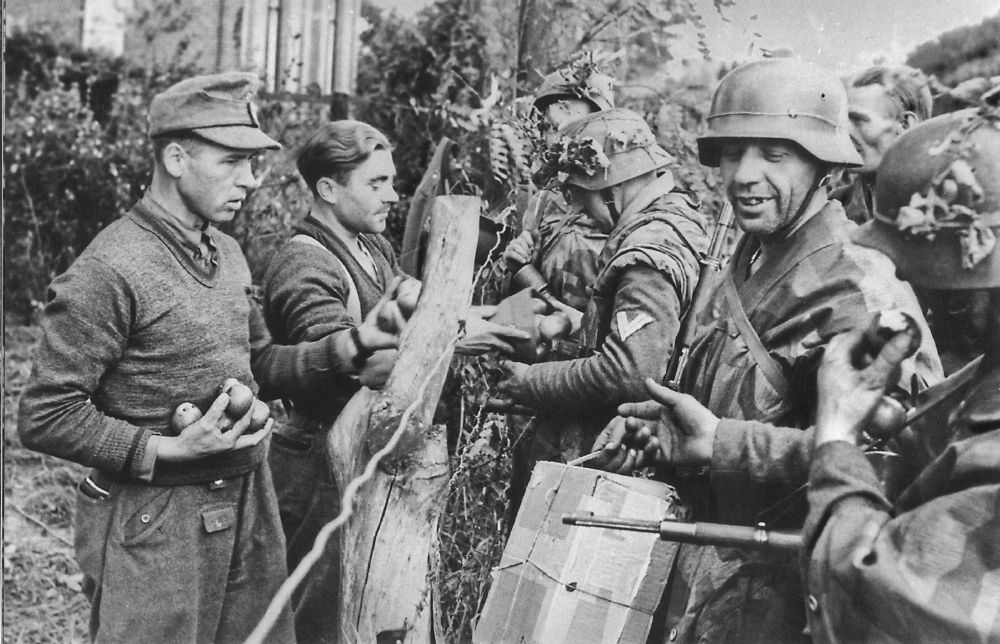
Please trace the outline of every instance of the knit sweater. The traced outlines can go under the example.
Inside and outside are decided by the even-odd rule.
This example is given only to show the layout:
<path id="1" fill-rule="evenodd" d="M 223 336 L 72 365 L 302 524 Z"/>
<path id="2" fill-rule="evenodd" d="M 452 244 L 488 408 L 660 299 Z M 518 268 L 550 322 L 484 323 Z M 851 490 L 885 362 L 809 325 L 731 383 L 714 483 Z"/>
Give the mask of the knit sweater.
<path id="1" fill-rule="evenodd" d="M 396 258 L 387 240 L 380 235 L 360 235 L 359 240 L 369 252 L 376 266 L 376 276 L 372 276 L 359 264 L 345 244 L 315 217 L 310 216 L 298 225 L 295 232 L 316 239 L 323 247 L 291 240 L 276 251 L 270 262 L 265 277 L 265 295 L 264 310 L 268 328 L 278 343 L 294 345 L 305 342 L 331 339 L 339 332 L 354 327 L 359 323 L 348 311 L 348 295 L 353 287 L 358 295 L 362 316 L 366 316 L 376 305 L 393 277 L 400 273 Z M 284 396 L 297 410 L 322 423 L 332 422 L 359 387 L 358 380 L 341 371 L 339 376 L 331 373 L 324 388 L 306 387 Z M 285 381 L 288 377 L 273 368 L 268 380 Z M 255 372 L 259 378 L 265 377 L 254 364 Z M 350 281 L 344 273 L 345 268 L 350 275 Z M 341 261 L 339 266 L 331 254 Z"/>
<path id="2" fill-rule="evenodd" d="M 167 422 L 176 405 L 188 400 L 205 409 L 218 394 L 220 385 L 230 376 L 253 385 L 250 369 L 249 302 L 246 294 L 252 278 L 236 240 L 213 230 L 218 250 L 218 265 L 209 268 L 195 261 L 153 212 L 159 207 L 147 197 L 125 216 L 103 230 L 65 273 L 52 282 L 43 322 L 44 336 L 36 355 L 32 377 L 21 400 L 19 432 L 25 446 L 120 475 L 135 477 L 152 433 L 174 434 Z"/>

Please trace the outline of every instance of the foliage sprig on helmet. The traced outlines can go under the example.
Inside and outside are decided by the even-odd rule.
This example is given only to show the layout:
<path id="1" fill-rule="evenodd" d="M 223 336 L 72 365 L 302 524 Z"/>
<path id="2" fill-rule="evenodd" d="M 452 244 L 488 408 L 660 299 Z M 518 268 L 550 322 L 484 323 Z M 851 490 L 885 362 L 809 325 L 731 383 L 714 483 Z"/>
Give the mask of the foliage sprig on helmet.
<path id="1" fill-rule="evenodd" d="M 877 248 L 891 257 L 904 277 L 921 286 L 940 289 L 1000 288 L 1000 251 L 996 237 L 1000 229 L 1000 100 L 999 94 L 984 96 L 979 107 L 933 118 L 904 133 L 887 151 L 878 170 L 875 219 L 856 233 L 856 243 Z"/>
<path id="2" fill-rule="evenodd" d="M 599 63 L 592 52 L 581 52 L 572 59 L 569 64 L 546 76 L 535 95 L 533 104 L 538 111 L 543 111 L 549 104 L 562 99 L 576 99 L 586 101 L 596 111 L 614 108 L 613 78 L 603 72 Z"/>
<path id="3" fill-rule="evenodd" d="M 587 190 L 598 190 L 616 185 L 633 178 L 662 168 L 674 162 L 674 158 L 661 147 L 642 116 L 630 110 L 617 108 L 594 113 L 570 123 L 560 131 L 557 138 L 547 145 L 542 157 L 543 164 L 535 179 L 549 185 L 567 183 L 576 185 Z"/>

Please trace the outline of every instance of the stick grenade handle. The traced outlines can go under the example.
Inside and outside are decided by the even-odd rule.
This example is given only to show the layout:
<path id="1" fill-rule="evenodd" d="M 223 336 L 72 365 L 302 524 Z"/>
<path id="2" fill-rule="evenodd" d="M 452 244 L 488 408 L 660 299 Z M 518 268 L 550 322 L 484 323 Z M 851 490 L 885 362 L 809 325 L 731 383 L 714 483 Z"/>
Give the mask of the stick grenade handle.
<path id="1" fill-rule="evenodd" d="M 755 527 L 699 522 L 631 520 L 614 517 L 599 517 L 588 515 L 564 515 L 563 523 L 569 525 L 652 533 L 658 534 L 661 540 L 699 545 L 728 546 L 778 553 L 796 553 L 802 548 L 802 538 L 798 532 L 768 530 L 761 524 Z"/>
<path id="2" fill-rule="evenodd" d="M 720 271 L 722 266 L 722 255 L 725 248 L 725 242 L 734 223 L 735 218 L 731 202 L 725 200 L 707 253 L 700 260 L 699 281 L 695 288 L 691 303 L 681 323 L 676 342 L 669 362 L 664 381 L 671 389 L 677 390 L 689 357 L 690 348 L 697 330 L 696 316 L 707 304 L 707 300 L 714 294 L 709 287 L 710 277 Z"/>
<path id="3" fill-rule="evenodd" d="M 538 410 L 514 403 L 508 400 L 500 398 L 489 398 L 484 402 L 483 406 L 486 412 L 506 413 L 516 415 L 526 415 L 531 416 L 539 414 Z"/>

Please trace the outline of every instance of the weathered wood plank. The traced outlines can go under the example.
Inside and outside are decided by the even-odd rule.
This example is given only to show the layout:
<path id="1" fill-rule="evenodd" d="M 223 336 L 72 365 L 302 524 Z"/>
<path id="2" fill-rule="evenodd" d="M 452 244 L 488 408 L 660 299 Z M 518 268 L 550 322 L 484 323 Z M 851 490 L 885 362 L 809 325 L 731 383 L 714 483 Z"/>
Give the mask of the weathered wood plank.
<path id="1" fill-rule="evenodd" d="M 383 390 L 376 393 L 363 388 L 348 404 L 328 434 L 328 457 L 341 488 L 360 473 L 372 454 L 385 446 L 398 426 L 404 408 L 422 397 L 392 458 L 384 461 L 378 474 L 362 491 L 355 504 L 355 513 L 341 534 L 341 595 L 339 608 L 346 631 L 341 637 L 346 641 L 374 642 L 377 635 L 396 631 L 404 642 L 428 642 L 431 638 L 431 570 L 437 551 L 437 519 L 444 506 L 448 474 L 447 449 L 444 428 L 432 426 L 434 411 L 441 393 L 461 316 L 470 301 L 480 202 L 476 197 L 450 196 L 435 198 L 428 247 L 428 260 L 420 300 L 401 338 L 398 360 Z M 442 367 L 430 375 L 431 367 L 441 359 Z"/>

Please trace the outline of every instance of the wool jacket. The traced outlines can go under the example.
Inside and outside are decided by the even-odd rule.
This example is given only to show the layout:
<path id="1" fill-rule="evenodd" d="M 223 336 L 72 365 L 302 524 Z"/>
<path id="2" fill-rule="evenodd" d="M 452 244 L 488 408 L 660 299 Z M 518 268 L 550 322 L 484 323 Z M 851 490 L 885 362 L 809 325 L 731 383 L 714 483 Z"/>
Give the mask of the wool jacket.
<path id="1" fill-rule="evenodd" d="M 43 321 L 44 336 L 36 354 L 33 373 L 21 401 L 18 429 L 25 446 L 98 469 L 90 474 L 101 494 L 78 492 L 74 546 L 91 606 L 91 637 L 96 641 L 243 641 L 287 574 L 273 485 L 264 458 L 269 442 L 180 463 L 155 462 L 150 482 L 138 481 L 152 434 L 175 435 L 167 421 L 178 403 L 189 401 L 207 409 L 228 376 L 253 386 L 250 365 L 250 273 L 236 241 L 208 227 L 216 262 L 198 261 L 162 208 L 147 195 L 132 211 L 103 230 L 64 274 L 52 282 Z M 272 641 L 291 641 L 291 614 L 285 609 L 271 634 Z"/>
<path id="2" fill-rule="evenodd" d="M 264 280 L 264 313 L 267 325 L 277 343 L 289 345 L 313 341 L 331 341 L 336 333 L 356 326 L 361 322 L 352 317 L 348 309 L 348 293 L 356 288 L 363 318 L 374 308 L 393 278 L 401 273 L 396 258 L 388 241 L 382 235 L 360 235 L 359 240 L 369 252 L 376 266 L 376 276 L 372 276 L 359 264 L 345 244 L 318 219 L 310 215 L 296 228 L 296 232 L 315 239 L 322 247 L 291 240 L 282 245 L 271 259 Z M 331 423 L 360 386 L 345 368 L 330 374 L 323 387 L 310 387 L 288 392 L 282 397 L 291 402 L 295 409 L 322 423 Z M 279 371 L 268 374 L 268 380 L 283 381 L 286 377 Z M 339 266 L 331 254 L 341 262 Z"/>
<path id="3" fill-rule="evenodd" d="M 269 384 L 277 391 L 318 388 L 338 366 L 331 342 L 320 342 L 298 347 L 273 346 L 263 324 L 253 324 L 250 271 L 235 239 L 210 228 L 218 256 L 216 265 L 197 261 L 164 219 L 161 207 L 147 195 L 126 215 L 102 230 L 65 273 L 52 282 L 42 324 L 44 335 L 36 354 L 32 376 L 21 399 L 18 430 L 25 446 L 127 478 L 138 478 L 152 434 L 176 435 L 168 421 L 177 405 L 190 401 L 205 411 L 230 376 L 256 388 L 250 367 L 252 343 L 256 360 L 285 375 L 283 381 Z M 185 464 L 157 463 L 152 481 L 165 484 L 188 475 L 207 480 L 250 471 L 262 462 L 267 441 L 253 448 L 216 455 Z"/>
<path id="4" fill-rule="evenodd" d="M 147 196 L 128 214 L 103 229 L 66 272 L 52 282 L 42 325 L 45 334 L 36 355 L 32 377 L 22 398 L 19 430 L 25 446 L 126 477 L 136 476 L 151 434 L 173 434 L 167 423 L 176 405 L 189 400 L 204 409 L 215 399 L 223 382 L 231 376 L 251 385 L 248 326 L 250 273 L 236 240 L 216 231 L 214 235 L 220 263 L 210 268 L 196 261 L 154 213 L 158 206 Z M 266 444 L 248 462 L 260 463 Z"/>

